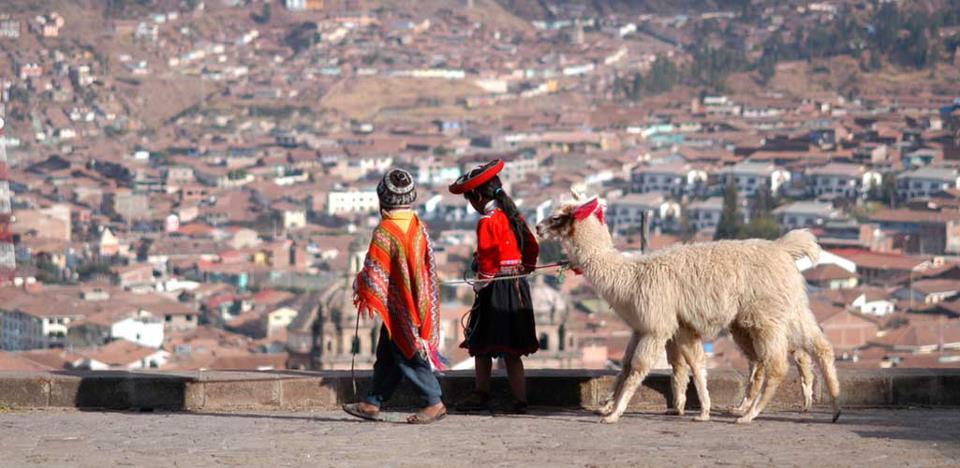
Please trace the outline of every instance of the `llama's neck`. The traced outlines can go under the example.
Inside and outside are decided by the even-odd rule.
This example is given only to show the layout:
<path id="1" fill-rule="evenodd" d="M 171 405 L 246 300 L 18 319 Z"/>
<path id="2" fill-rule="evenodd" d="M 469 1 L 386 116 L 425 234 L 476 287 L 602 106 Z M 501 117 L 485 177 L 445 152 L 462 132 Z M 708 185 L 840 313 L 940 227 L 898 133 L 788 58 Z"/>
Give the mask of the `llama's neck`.
<path id="1" fill-rule="evenodd" d="M 593 285 L 604 298 L 610 300 L 617 294 L 618 289 L 622 283 L 622 279 L 627 273 L 627 266 L 631 263 L 623 253 L 615 249 L 609 236 L 585 236 L 577 239 L 571 247 L 572 259 L 576 266 L 582 270 L 584 275 Z"/>

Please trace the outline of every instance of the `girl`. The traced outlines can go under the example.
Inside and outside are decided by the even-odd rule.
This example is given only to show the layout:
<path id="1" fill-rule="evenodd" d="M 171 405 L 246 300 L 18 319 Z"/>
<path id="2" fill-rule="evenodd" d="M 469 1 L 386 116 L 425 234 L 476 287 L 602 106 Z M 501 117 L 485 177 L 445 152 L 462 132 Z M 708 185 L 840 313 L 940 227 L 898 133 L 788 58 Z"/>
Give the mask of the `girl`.
<path id="1" fill-rule="evenodd" d="M 513 276 L 532 272 L 535 267 L 539 251 L 538 243 L 512 200 L 503 189 L 498 174 L 504 167 L 503 160 L 496 160 L 467 172 L 449 187 L 451 193 L 464 195 L 474 209 L 482 215 L 477 227 L 478 248 L 475 257 L 475 268 L 479 282 L 475 285 L 476 297 L 465 334 L 466 338 L 462 345 L 475 359 L 476 388 L 474 393 L 456 406 L 459 411 L 490 410 L 490 380 L 493 358 L 504 358 L 515 403 L 512 411 L 525 414 L 527 406 L 524 379 L 524 369 L 521 357 L 535 352 L 539 349 L 528 282 L 521 278 L 496 280 L 497 277 Z"/>

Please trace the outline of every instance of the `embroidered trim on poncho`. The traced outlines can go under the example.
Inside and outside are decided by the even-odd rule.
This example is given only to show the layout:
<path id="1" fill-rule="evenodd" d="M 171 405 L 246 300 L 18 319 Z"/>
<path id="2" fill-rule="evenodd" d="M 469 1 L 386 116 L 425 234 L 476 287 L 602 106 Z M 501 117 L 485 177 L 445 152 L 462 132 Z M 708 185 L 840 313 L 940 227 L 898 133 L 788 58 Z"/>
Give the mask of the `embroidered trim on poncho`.
<path id="1" fill-rule="evenodd" d="M 408 360 L 419 352 L 437 368 L 442 368 L 442 362 L 438 352 L 439 328 L 439 292 L 434 254 L 426 226 L 414 215 L 405 233 L 394 221 L 387 218 L 375 229 L 363 268 L 357 277 L 355 285 L 355 305 L 359 308 L 365 306 L 377 312 L 386 326 L 391 338 Z"/>

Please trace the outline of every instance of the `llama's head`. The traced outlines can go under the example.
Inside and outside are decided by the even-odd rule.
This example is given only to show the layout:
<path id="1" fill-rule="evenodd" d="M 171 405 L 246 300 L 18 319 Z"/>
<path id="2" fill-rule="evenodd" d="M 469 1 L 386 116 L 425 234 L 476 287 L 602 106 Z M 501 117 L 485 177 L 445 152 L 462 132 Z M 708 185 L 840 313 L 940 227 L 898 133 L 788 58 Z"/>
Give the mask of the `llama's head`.
<path id="1" fill-rule="evenodd" d="M 568 254 L 572 254 L 569 247 L 579 246 L 584 247 L 592 246 L 599 247 L 613 244 L 605 223 L 604 203 L 596 197 L 585 199 L 578 191 L 573 191 L 574 201 L 560 206 L 555 210 L 553 214 L 539 223 L 536 228 L 539 236 L 544 239 L 558 241 L 567 247 Z"/>

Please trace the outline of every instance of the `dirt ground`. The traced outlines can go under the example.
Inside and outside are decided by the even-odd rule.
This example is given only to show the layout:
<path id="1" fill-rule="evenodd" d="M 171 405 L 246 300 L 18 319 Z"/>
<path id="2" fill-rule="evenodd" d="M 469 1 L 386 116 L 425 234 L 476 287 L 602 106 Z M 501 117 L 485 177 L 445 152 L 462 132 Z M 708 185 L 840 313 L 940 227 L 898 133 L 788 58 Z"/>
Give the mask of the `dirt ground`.
<path id="1" fill-rule="evenodd" d="M 712 466 L 720 464 L 758 466 L 942 466 L 960 464 L 960 412 L 952 409 L 848 410 L 837 424 L 830 424 L 826 413 L 801 414 L 784 412 L 763 414 L 753 425 L 733 425 L 732 418 L 721 414 L 708 423 L 654 413 L 629 413 L 616 425 L 597 424 L 597 417 L 583 412 L 549 413 L 520 416 L 479 416 L 453 415 L 431 426 L 362 422 L 339 412 L 213 413 L 119 413 L 58 411 L 0 412 L 0 466 L 210 466 L 223 465 L 272 466 Z"/>

